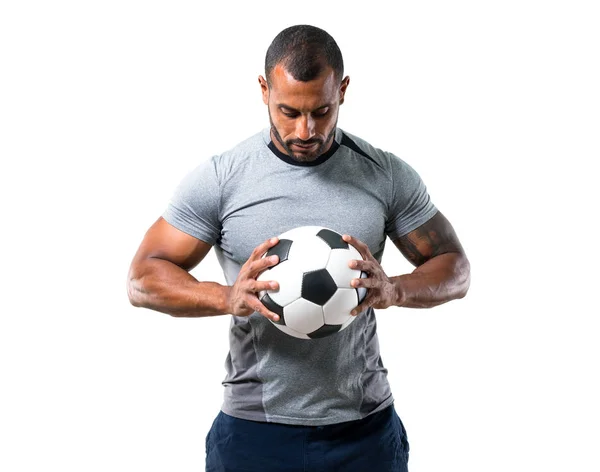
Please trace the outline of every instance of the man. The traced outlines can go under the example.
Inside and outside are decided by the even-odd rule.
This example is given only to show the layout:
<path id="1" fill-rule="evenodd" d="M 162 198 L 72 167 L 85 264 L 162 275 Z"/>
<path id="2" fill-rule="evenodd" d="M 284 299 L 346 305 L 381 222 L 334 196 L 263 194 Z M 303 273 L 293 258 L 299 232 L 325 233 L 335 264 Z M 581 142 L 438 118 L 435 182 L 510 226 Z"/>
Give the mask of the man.
<path id="1" fill-rule="evenodd" d="M 406 471 L 409 448 L 405 428 L 393 408 L 393 399 L 379 352 L 374 308 L 401 307 L 430 307 L 465 296 L 469 285 L 469 264 L 451 224 L 433 205 L 418 174 L 399 158 L 337 128 L 338 113 L 350 80 L 343 76 L 343 60 L 337 44 L 325 31 L 304 24 L 285 29 L 274 40 L 266 54 L 265 77 L 258 77 L 264 102 L 268 107 L 271 126 L 232 149 L 201 165 L 182 181 L 164 215 L 149 229 L 131 265 L 128 288 L 131 303 L 177 316 L 196 317 L 230 314 L 230 351 L 226 361 L 225 400 L 206 439 L 207 471 Z M 306 225 L 326 226 L 344 234 L 344 239 L 358 249 L 364 260 L 351 262 L 351 267 L 367 272 L 368 278 L 352 280 L 355 287 L 367 287 L 368 295 L 356 310 L 357 319 L 342 331 L 324 339 L 301 340 L 284 334 L 268 321 L 279 318 L 257 299 L 258 291 L 278 288 L 277 281 L 257 281 L 258 274 L 277 263 L 277 258 L 260 258 L 277 240 L 274 236 L 292 228 Z M 379 265 L 387 235 L 416 268 L 412 274 L 389 277 Z M 188 272 L 200 262 L 213 245 L 229 286 L 195 280 Z"/>

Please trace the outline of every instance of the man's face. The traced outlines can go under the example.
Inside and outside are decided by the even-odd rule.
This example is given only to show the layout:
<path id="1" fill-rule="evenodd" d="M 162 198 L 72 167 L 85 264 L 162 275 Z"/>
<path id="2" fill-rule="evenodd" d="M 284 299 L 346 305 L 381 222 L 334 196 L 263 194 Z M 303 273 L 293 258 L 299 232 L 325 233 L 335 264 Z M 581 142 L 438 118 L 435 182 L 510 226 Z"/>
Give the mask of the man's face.
<path id="1" fill-rule="evenodd" d="M 272 70 L 270 88 L 263 76 L 259 77 L 264 102 L 268 107 L 273 142 L 280 151 L 301 162 L 311 161 L 327 151 L 332 144 L 337 122 L 339 107 L 343 102 L 345 91 L 349 83 L 349 76 L 340 82 L 335 76 L 333 69 L 327 68 L 315 79 L 308 82 L 297 81 L 279 64 Z"/>

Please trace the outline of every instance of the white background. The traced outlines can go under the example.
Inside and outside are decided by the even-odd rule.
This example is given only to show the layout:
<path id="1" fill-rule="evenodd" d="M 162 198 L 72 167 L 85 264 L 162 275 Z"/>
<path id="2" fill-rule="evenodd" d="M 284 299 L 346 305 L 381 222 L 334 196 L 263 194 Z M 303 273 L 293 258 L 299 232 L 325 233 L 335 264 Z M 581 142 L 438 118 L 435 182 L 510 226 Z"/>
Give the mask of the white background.
<path id="1" fill-rule="evenodd" d="M 130 261 L 146 230 L 163 211 L 178 181 L 201 161 L 230 148 L 269 124 L 257 81 L 268 45 L 280 29 L 303 22 L 327 29 L 340 45 L 351 81 L 338 125 L 403 158 L 422 175 L 434 202 L 452 222 L 472 262 L 472 286 L 467 298 L 430 310 L 389 309 L 378 313 L 381 350 L 396 400 L 396 408 L 409 432 L 411 472 L 599 471 L 600 418 L 598 376 L 598 172 L 600 116 L 599 16 L 591 1 L 413 2 L 250 2 L 133 1 L 8 1 L 0 6 L 0 185 L 2 212 L 0 364 L 0 469 L 4 471 L 198 471 L 204 468 L 204 438 L 221 404 L 229 318 L 179 319 L 129 305 L 124 285 Z M 412 270 L 390 243 L 382 264 L 390 276 Z M 201 280 L 225 281 L 213 253 L 192 273 Z"/>

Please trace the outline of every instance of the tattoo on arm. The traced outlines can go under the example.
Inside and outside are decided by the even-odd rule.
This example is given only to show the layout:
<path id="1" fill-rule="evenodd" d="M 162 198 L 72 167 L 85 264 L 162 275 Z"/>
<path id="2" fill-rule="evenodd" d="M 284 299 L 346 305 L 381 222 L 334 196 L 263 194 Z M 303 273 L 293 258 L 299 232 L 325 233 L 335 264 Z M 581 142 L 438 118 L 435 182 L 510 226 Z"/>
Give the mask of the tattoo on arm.
<path id="1" fill-rule="evenodd" d="M 416 229 L 404 236 L 394 241 L 394 243 L 405 257 L 415 266 L 419 266 L 438 255 L 450 252 L 456 252 L 463 253 L 463 249 L 449 221 L 438 211 L 434 217 Z"/>

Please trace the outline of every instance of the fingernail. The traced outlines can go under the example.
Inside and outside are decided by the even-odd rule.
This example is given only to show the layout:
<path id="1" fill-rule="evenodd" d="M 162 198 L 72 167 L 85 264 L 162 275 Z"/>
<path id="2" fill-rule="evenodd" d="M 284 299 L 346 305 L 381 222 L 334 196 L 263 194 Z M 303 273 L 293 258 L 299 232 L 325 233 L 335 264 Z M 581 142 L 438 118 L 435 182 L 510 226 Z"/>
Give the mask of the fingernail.
<path id="1" fill-rule="evenodd" d="M 356 310 L 352 310 L 354 311 L 351 311 L 351 315 L 354 316 L 356 316 L 357 313 Z"/>
<path id="2" fill-rule="evenodd" d="M 276 282 L 272 282 L 271 281 L 270 286 L 272 289 L 276 289 L 277 288 L 277 284 Z"/>
<path id="3" fill-rule="evenodd" d="M 273 262 L 277 262 L 278 258 L 278 256 L 276 255 L 272 255 L 274 256 L 270 256 L 270 261 Z"/>
<path id="4" fill-rule="evenodd" d="M 277 238 L 275 237 L 271 238 L 270 241 L 271 243 L 275 243 L 277 240 Z"/>
<path id="5" fill-rule="evenodd" d="M 279 321 L 279 316 L 276 315 L 272 317 L 273 321 Z"/>

